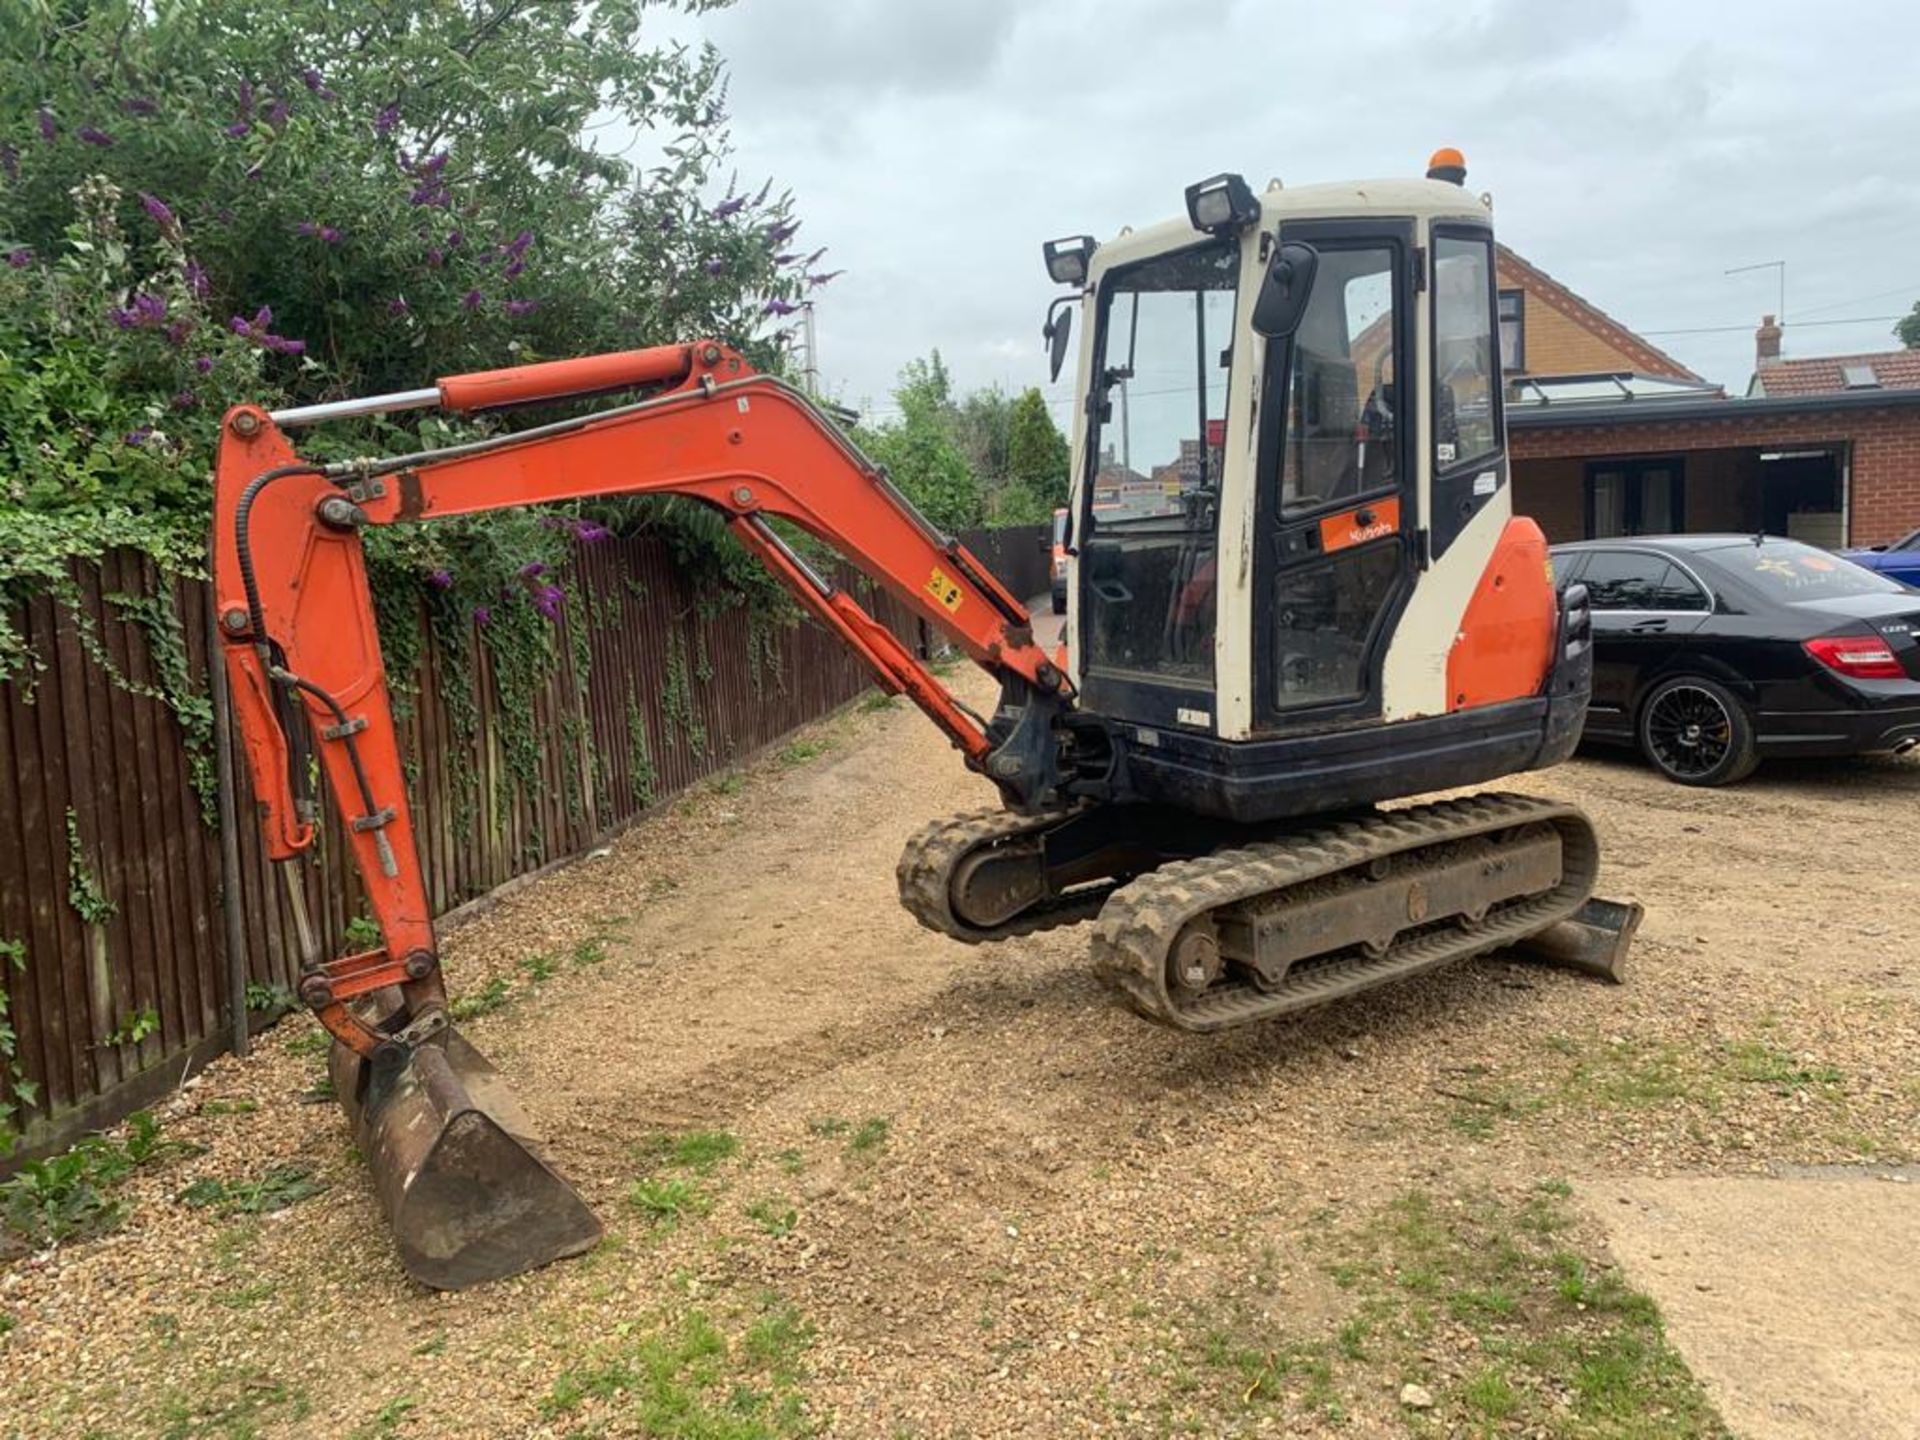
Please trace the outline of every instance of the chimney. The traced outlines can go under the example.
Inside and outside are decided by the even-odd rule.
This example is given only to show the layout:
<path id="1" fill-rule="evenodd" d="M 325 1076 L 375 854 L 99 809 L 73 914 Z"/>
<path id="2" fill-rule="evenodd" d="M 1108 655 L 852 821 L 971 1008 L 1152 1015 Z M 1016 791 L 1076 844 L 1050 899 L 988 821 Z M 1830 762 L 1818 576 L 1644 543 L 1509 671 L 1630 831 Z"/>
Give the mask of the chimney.
<path id="1" fill-rule="evenodd" d="M 1763 368 L 1779 363 L 1781 356 L 1782 328 L 1777 324 L 1775 315 L 1766 315 L 1755 335 L 1757 368 Z"/>

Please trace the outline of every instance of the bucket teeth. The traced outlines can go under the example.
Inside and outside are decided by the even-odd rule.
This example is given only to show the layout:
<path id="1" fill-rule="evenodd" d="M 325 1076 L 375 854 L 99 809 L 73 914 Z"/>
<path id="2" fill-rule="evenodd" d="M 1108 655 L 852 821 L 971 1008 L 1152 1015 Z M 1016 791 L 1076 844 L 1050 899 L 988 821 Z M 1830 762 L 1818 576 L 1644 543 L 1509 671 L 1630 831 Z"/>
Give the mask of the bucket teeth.
<path id="1" fill-rule="evenodd" d="M 415 1280 L 435 1289 L 454 1290 L 510 1276 L 591 1248 L 603 1234 L 599 1220 L 546 1159 L 528 1121 L 495 1068 L 464 1038 L 450 1030 L 413 1050 L 411 1059 L 392 1075 L 336 1044 L 330 1061 L 333 1079 L 395 1237 L 402 1263 Z"/>

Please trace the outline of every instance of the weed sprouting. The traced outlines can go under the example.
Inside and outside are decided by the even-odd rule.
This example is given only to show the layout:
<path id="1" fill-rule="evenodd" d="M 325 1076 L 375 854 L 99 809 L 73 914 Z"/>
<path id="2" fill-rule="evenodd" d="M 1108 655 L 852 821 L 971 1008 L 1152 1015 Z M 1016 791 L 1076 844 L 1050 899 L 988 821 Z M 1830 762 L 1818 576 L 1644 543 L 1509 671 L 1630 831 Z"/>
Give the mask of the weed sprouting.
<path id="1" fill-rule="evenodd" d="M 327 1187 L 306 1168 L 298 1166 L 274 1166 L 254 1180 L 226 1180 L 216 1177 L 203 1178 L 186 1187 L 178 1197 L 182 1203 L 194 1208 L 211 1208 L 222 1214 L 264 1214 L 278 1211 L 323 1192 Z"/>
<path id="2" fill-rule="evenodd" d="M 457 1022 L 462 1022 L 495 1012 L 504 1007 L 512 997 L 512 983 L 504 977 L 496 977 L 478 992 L 454 998 L 449 1007 L 451 1018 Z"/>
<path id="3" fill-rule="evenodd" d="M 134 1169 L 194 1151 L 193 1145 L 161 1138 L 159 1125 L 150 1112 L 138 1111 L 128 1118 L 126 1139 L 120 1141 L 105 1135 L 90 1136 L 59 1155 L 26 1163 L 16 1175 L 0 1183 L 0 1222 L 36 1245 L 104 1233 L 117 1227 L 125 1219 L 126 1205 L 113 1191 Z"/>
<path id="4" fill-rule="evenodd" d="M 748 1205 L 745 1210 L 746 1217 L 768 1234 L 778 1238 L 791 1233 L 797 1224 L 798 1212 L 795 1207 L 781 1199 L 768 1197 L 757 1200 Z"/>
<path id="5" fill-rule="evenodd" d="M 658 1229 L 672 1229 L 684 1218 L 703 1216 L 711 1210 L 711 1199 L 690 1180 L 675 1177 L 642 1179 L 629 1189 L 628 1202 Z"/>

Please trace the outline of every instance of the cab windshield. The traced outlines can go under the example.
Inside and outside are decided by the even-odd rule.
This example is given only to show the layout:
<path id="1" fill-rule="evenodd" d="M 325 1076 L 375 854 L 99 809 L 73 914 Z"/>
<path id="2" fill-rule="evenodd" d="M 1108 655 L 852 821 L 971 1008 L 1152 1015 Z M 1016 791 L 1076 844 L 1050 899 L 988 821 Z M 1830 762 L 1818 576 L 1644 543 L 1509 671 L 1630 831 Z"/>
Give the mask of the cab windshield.
<path id="1" fill-rule="evenodd" d="M 1210 689 L 1213 676 L 1215 609 L 1215 549 L 1235 317 L 1238 250 L 1232 241 L 1211 241 L 1111 272 L 1102 287 L 1086 481 L 1085 540 L 1080 544 L 1082 633 L 1088 670 L 1128 678 Z"/>

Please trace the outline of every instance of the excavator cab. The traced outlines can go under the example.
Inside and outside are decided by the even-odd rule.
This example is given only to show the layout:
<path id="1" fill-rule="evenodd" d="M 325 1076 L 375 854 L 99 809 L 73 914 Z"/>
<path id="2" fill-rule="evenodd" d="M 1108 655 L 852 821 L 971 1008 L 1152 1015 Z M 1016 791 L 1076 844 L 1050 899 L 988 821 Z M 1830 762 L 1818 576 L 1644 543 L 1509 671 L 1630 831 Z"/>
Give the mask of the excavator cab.
<path id="1" fill-rule="evenodd" d="M 1100 718 L 1070 789 L 1102 798 L 1166 803 L 1241 822 L 1346 809 L 1419 789 L 1438 789 L 1556 763 L 1572 750 L 1584 711 L 1588 665 L 1583 597 L 1555 598 L 1541 531 L 1512 514 L 1504 433 L 1490 202 L 1467 194 L 1442 152 L 1427 179 L 1251 189 L 1229 174 L 1190 187 L 1184 217 L 1096 244 L 1087 236 L 1048 245 L 1049 270 L 1077 290 L 1082 311 L 1067 579 L 1069 651 L 1083 711 Z"/>

